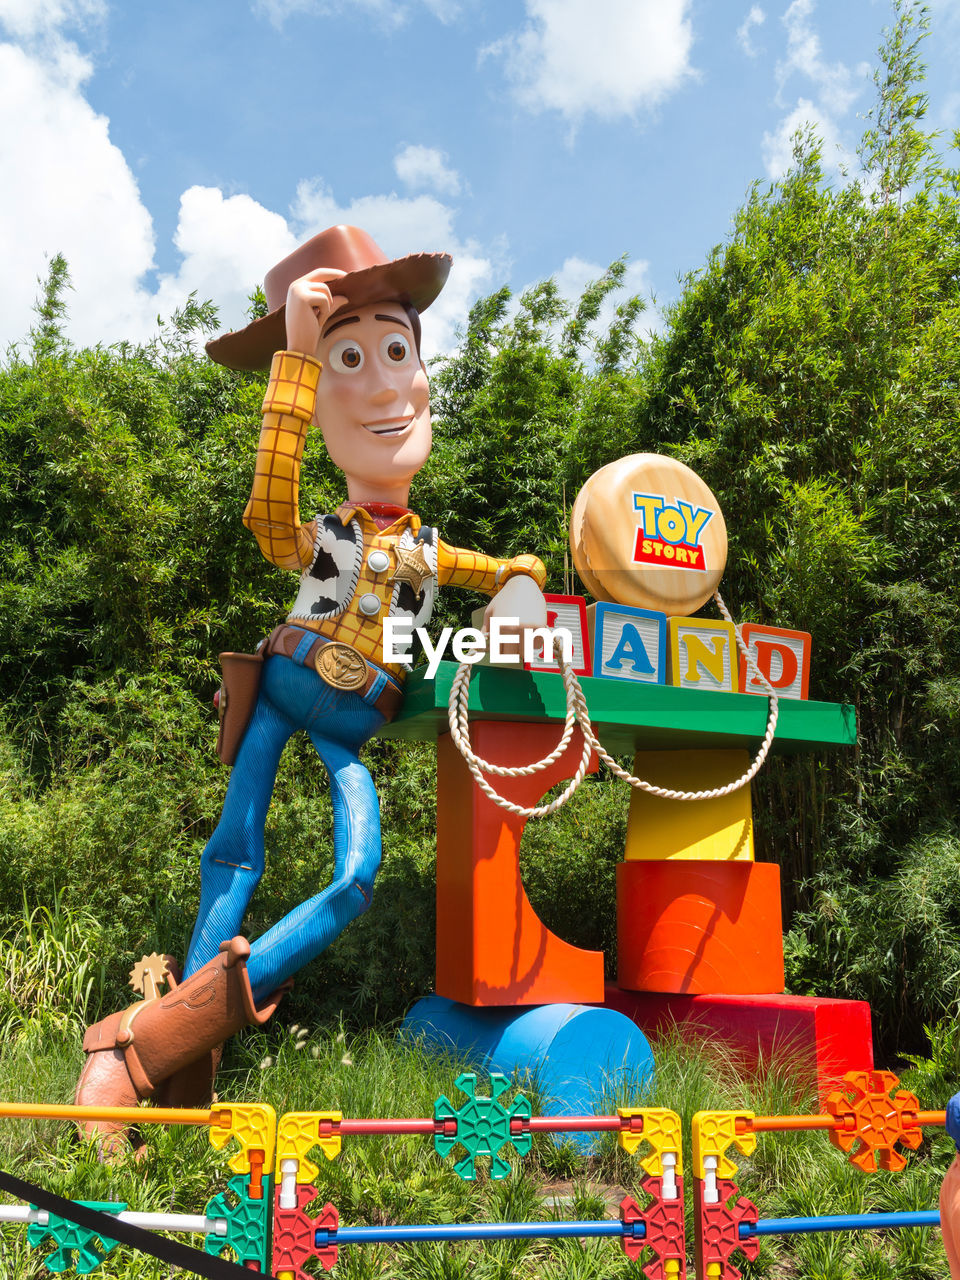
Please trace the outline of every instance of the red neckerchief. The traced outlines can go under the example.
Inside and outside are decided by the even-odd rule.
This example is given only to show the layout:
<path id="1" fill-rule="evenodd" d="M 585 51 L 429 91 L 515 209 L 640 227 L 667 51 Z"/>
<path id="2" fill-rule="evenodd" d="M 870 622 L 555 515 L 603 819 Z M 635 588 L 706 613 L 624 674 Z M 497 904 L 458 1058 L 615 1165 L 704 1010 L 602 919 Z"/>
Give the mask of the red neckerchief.
<path id="1" fill-rule="evenodd" d="M 384 530 L 401 517 L 411 513 L 409 508 L 395 504 L 383 502 L 361 502 L 356 505 L 367 512 L 380 531 Z"/>

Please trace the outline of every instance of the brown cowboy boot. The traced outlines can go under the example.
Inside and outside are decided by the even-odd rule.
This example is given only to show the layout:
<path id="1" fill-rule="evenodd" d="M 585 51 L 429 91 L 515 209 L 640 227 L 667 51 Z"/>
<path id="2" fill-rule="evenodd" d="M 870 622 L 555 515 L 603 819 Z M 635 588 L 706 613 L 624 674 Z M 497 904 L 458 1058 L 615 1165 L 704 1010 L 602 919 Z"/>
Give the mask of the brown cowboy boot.
<path id="1" fill-rule="evenodd" d="M 184 1109 L 206 1109 L 215 1100 L 214 1083 L 222 1060 L 224 1045 L 220 1043 L 194 1062 L 176 1071 L 159 1085 L 154 1095 L 154 1101 L 157 1106 Z"/>
<path id="2" fill-rule="evenodd" d="M 224 1045 L 220 1043 L 195 1061 L 176 1071 L 159 1085 L 154 1095 L 156 1106 L 181 1109 L 206 1109 L 215 1098 L 213 1087 L 222 1058 Z M 182 983 L 182 970 L 174 957 L 167 955 L 163 957 L 145 957 L 131 973 L 131 985 L 145 997 L 160 995 L 153 980 L 158 973 L 172 991 Z"/>
<path id="3" fill-rule="evenodd" d="M 290 984 L 273 993 L 262 1010 L 255 1007 L 245 964 L 251 950 L 248 942 L 240 936 L 221 944 L 219 954 L 190 978 L 160 998 L 140 1001 L 126 1010 L 109 1016 L 88 1029 L 82 1045 L 88 1058 L 77 1086 L 76 1103 L 85 1106 L 136 1106 L 138 1102 L 154 1095 L 162 1081 L 205 1057 L 209 1060 L 211 1051 L 248 1023 L 264 1024 L 270 1017 Z M 124 1122 L 94 1120 L 81 1123 L 81 1130 L 88 1138 L 101 1137 L 105 1151 L 114 1151 L 123 1140 Z"/>

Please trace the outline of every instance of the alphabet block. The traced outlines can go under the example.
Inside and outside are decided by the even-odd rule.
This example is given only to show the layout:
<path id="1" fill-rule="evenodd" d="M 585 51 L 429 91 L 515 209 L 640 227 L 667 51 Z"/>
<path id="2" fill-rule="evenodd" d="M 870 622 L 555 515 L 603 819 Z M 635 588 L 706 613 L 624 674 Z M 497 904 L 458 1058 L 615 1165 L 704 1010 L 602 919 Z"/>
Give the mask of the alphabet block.
<path id="1" fill-rule="evenodd" d="M 748 623 L 741 626 L 741 633 L 753 660 L 781 698 L 807 699 L 812 641 L 810 633 Z M 748 671 L 743 654 L 739 654 L 740 689 L 744 692 L 766 695 L 766 688 Z"/>
<path id="2" fill-rule="evenodd" d="M 577 675 L 591 675 L 590 646 L 586 601 L 583 597 L 552 594 L 544 594 L 547 605 L 547 624 L 550 629 L 565 628 L 571 633 L 573 644 L 573 669 Z M 525 669 L 540 671 L 560 671 L 557 661 L 537 661 L 523 663 Z"/>
<path id="3" fill-rule="evenodd" d="M 702 690 L 737 692 L 738 686 L 737 648 L 734 628 L 729 622 L 698 618 L 672 617 L 668 620 L 669 648 L 668 683 L 678 687 Z"/>
<path id="4" fill-rule="evenodd" d="M 535 914 L 520 880 L 519 850 L 526 819 L 497 807 L 478 787 L 448 733 L 438 738 L 437 835 L 436 994 L 472 1006 L 539 1005 L 561 1002 L 600 1003 L 603 998 L 603 952 L 581 949 L 553 934 Z M 509 767 L 526 765 L 551 751 L 558 739 L 557 725 L 479 720 L 471 725 L 474 749 L 481 757 Z M 497 790 L 518 805 L 535 805 L 551 786 L 574 775 L 584 744 L 579 726 L 563 755 L 544 771 L 525 777 L 497 777 Z M 595 773 L 599 763 L 593 755 L 588 768 Z"/>
<path id="5" fill-rule="evenodd" d="M 666 648 L 667 620 L 665 614 L 634 606 L 600 602 L 587 608 L 588 629 L 593 653 L 593 676 L 656 684 L 666 683 Z"/>
<path id="6" fill-rule="evenodd" d="M 544 594 L 547 605 L 547 626 L 551 629 L 562 627 L 568 629 L 572 637 L 573 667 L 575 674 L 589 676 L 591 672 L 591 656 L 586 602 L 584 597 Z M 479 661 L 482 666 L 512 666 L 516 669 L 559 672 L 559 664 L 554 661 L 547 662 L 536 660 L 530 663 L 524 662 L 521 647 L 505 641 L 501 646 L 503 657 L 502 662 L 494 662 L 488 653 Z M 483 628 L 483 619 L 486 606 L 481 606 L 472 612 L 471 625 L 479 630 Z"/>

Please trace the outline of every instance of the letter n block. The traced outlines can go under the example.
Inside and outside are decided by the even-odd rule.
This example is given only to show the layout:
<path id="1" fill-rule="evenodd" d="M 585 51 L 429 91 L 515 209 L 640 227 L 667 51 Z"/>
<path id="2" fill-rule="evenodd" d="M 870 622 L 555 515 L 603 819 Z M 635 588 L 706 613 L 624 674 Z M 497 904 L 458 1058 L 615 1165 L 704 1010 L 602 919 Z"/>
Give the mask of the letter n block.
<path id="1" fill-rule="evenodd" d="M 753 660 L 779 696 L 795 699 L 807 699 L 812 641 L 810 633 L 748 623 L 741 626 L 741 633 Z M 740 686 L 743 692 L 766 695 L 767 691 L 764 685 L 748 671 L 745 660 L 741 654 L 739 660 Z"/>
<path id="2" fill-rule="evenodd" d="M 585 597 L 546 594 L 547 612 L 547 624 L 550 629 L 565 628 L 570 632 L 572 639 L 573 670 L 578 675 L 591 675 L 590 646 L 588 631 L 587 609 Z M 560 671 L 557 661 L 534 660 L 523 664 L 525 669 L 540 671 Z"/>
<path id="3" fill-rule="evenodd" d="M 633 606 L 600 602 L 589 607 L 587 611 L 588 624 L 593 654 L 593 676 L 655 684 L 666 684 L 666 646 L 667 620 L 665 614 Z"/>
<path id="4" fill-rule="evenodd" d="M 738 692 L 738 671 L 736 638 L 733 626 L 725 621 L 697 618 L 673 617 L 668 620 L 669 646 L 668 683 L 679 687 L 700 690 Z"/>

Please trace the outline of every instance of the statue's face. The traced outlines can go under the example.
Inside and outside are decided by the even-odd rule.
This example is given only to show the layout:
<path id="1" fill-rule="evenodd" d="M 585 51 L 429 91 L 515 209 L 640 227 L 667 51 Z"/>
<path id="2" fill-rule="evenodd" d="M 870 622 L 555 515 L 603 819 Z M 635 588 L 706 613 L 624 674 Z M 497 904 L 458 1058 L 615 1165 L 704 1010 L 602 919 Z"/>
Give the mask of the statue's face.
<path id="1" fill-rule="evenodd" d="M 380 302 L 357 307 L 346 306 L 329 317 L 317 353 L 323 365 L 317 395 L 315 418 L 333 462 L 369 497 L 376 498 L 378 489 L 392 489 L 413 479 L 429 456 L 432 440 L 427 374 L 417 354 L 409 319 L 403 307 L 397 302 Z"/>

